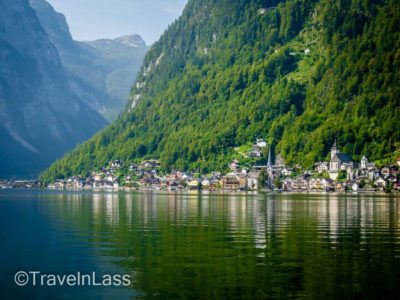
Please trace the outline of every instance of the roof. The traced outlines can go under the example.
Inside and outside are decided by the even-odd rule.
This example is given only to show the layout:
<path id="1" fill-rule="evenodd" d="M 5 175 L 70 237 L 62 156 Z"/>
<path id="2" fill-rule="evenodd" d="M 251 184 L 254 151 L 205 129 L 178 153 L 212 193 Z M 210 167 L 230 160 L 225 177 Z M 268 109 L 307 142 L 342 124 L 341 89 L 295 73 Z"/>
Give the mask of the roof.
<path id="1" fill-rule="evenodd" d="M 332 159 L 332 161 L 340 161 L 342 163 L 352 163 L 353 161 L 350 155 L 346 153 L 336 153 Z"/>

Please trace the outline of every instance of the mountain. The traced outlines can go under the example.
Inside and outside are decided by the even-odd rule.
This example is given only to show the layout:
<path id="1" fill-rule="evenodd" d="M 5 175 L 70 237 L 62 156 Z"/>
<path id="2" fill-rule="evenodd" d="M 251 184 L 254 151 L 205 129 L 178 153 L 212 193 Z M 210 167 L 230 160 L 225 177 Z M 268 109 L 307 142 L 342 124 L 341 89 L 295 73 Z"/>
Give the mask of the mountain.
<path id="1" fill-rule="evenodd" d="M 67 150 L 87 139 L 94 133 L 104 127 L 106 123 L 104 119 L 87 105 L 77 96 L 68 83 L 68 75 L 64 70 L 58 52 L 46 34 L 34 12 L 26 0 L 2 0 L 0 4 L 0 149 L 0 178 L 15 176 L 34 177 Z"/>
<path id="2" fill-rule="evenodd" d="M 365 153 L 371 160 L 390 159 L 400 138 L 400 77 L 400 3 L 395 0 L 334 1 L 328 0 L 290 0 L 286 1 L 260 0 L 190 0 L 181 17 L 173 23 L 148 52 L 131 94 L 131 102 L 122 115 L 107 128 L 54 164 L 43 175 L 44 180 L 59 178 L 99 168 L 112 159 L 132 161 L 148 158 L 159 158 L 164 170 L 175 168 L 203 171 L 225 170 L 229 160 L 236 155 L 234 148 L 252 141 L 263 136 L 289 164 L 298 163 L 310 168 L 315 161 L 327 158 L 331 146 L 336 138 L 340 149 L 358 157 Z"/>
<path id="3" fill-rule="evenodd" d="M 148 49 L 142 38 L 138 35 L 125 36 L 115 39 L 104 39 L 96 41 L 84 42 L 74 41 L 70 33 L 68 25 L 66 21 L 65 16 L 55 11 L 53 7 L 45 0 L 29 0 L 30 4 L 35 11 L 42 25 L 51 41 L 56 47 L 59 53 L 64 67 L 68 72 L 71 85 L 79 96 L 84 99 L 89 106 L 97 111 L 105 118 L 109 121 L 114 120 L 123 109 L 128 100 L 130 89 L 141 66 L 144 56 Z"/>
<path id="4" fill-rule="evenodd" d="M 103 114 L 109 121 L 114 120 L 127 104 L 129 97 L 131 88 L 139 71 L 148 48 L 143 39 L 138 35 L 134 34 L 132 35 L 124 36 L 114 39 L 103 39 L 92 41 L 86 41 L 80 42 L 81 46 L 93 55 L 94 59 L 90 60 L 90 70 L 100 70 L 101 74 L 101 88 L 111 99 L 108 105 L 105 103 L 105 113 Z"/>

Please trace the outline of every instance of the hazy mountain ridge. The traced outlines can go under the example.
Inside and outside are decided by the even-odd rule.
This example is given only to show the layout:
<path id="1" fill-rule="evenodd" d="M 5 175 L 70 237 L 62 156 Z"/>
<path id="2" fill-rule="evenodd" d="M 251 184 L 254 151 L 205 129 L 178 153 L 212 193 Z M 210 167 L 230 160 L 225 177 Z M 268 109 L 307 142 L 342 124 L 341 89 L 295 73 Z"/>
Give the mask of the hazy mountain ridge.
<path id="1" fill-rule="evenodd" d="M 98 112 L 109 121 L 114 120 L 124 107 L 128 100 L 130 88 L 135 79 L 136 75 L 139 70 L 147 48 L 142 38 L 138 35 L 125 36 L 114 39 L 103 39 L 85 42 L 74 41 L 70 33 L 66 19 L 64 15 L 55 11 L 51 5 L 44 0 L 29 0 L 48 36 L 59 52 L 65 69 L 70 73 L 71 86 L 80 97 L 85 99 L 86 103 Z M 129 74 L 125 71 L 129 69 Z"/>
<path id="2" fill-rule="evenodd" d="M 300 163 L 309 168 L 315 161 L 325 159 L 335 138 L 343 151 L 359 156 L 365 154 L 373 160 L 389 158 L 400 138 L 399 71 L 400 4 L 393 0 L 342 1 L 338 2 L 326 0 L 250 1 L 228 1 L 203 0 L 189 1 L 182 15 L 149 50 L 132 91 L 130 106 L 116 122 L 55 164 L 43 175 L 46 179 L 82 173 L 102 166 L 112 159 L 131 161 L 147 158 L 159 158 L 165 170 L 174 168 L 203 171 L 224 170 L 234 154 L 233 148 L 263 137 L 290 163 Z"/>
<path id="3" fill-rule="evenodd" d="M 105 126 L 105 120 L 77 97 L 68 84 L 68 76 L 63 69 L 58 52 L 47 36 L 35 14 L 26 0 L 5 0 L 0 3 L 0 60 L 1 64 L 0 81 L 0 177 L 21 176 L 33 177 L 66 151 L 89 137 L 95 132 Z"/>

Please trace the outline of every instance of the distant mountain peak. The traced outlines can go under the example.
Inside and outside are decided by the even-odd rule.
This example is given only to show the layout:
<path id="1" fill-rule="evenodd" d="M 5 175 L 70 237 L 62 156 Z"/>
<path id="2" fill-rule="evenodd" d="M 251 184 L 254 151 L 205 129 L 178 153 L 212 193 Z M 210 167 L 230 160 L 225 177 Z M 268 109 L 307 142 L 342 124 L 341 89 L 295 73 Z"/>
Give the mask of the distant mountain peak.
<path id="1" fill-rule="evenodd" d="M 108 45 L 109 46 L 116 46 L 116 45 L 129 47 L 131 48 L 146 47 L 146 43 L 145 42 L 140 35 L 136 34 L 131 34 L 133 35 L 125 35 L 117 38 L 111 39 L 99 39 L 91 41 L 84 41 L 82 42 L 93 47 L 103 47 Z"/>
<path id="2" fill-rule="evenodd" d="M 136 34 L 131 34 L 133 35 L 127 35 L 119 37 L 115 39 L 114 40 L 122 44 L 133 47 L 144 46 L 146 45 L 145 42 L 140 35 Z"/>

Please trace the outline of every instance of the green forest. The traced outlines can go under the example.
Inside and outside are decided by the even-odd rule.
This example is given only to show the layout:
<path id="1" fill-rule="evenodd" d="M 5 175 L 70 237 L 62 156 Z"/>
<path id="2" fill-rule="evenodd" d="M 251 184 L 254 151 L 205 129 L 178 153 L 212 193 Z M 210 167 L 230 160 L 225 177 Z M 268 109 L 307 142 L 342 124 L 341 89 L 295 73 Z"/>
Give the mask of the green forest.
<path id="1" fill-rule="evenodd" d="M 45 181 L 80 174 L 84 175 L 116 159 L 133 162 L 149 158 L 160 159 L 164 171 L 178 169 L 202 172 L 226 170 L 229 160 L 235 155 L 234 148 L 252 142 L 257 138 L 265 138 L 288 164 L 298 163 L 310 168 L 316 161 L 326 159 L 335 138 L 343 152 L 351 153 L 357 160 L 364 154 L 374 161 L 391 161 L 400 138 L 400 2 L 396 0 L 314 0 L 265 1 L 257 0 L 190 0 L 179 19 L 172 24 L 151 48 L 146 56 L 141 70 L 131 91 L 131 99 L 124 111 L 114 123 L 56 162 L 40 176 Z"/>

